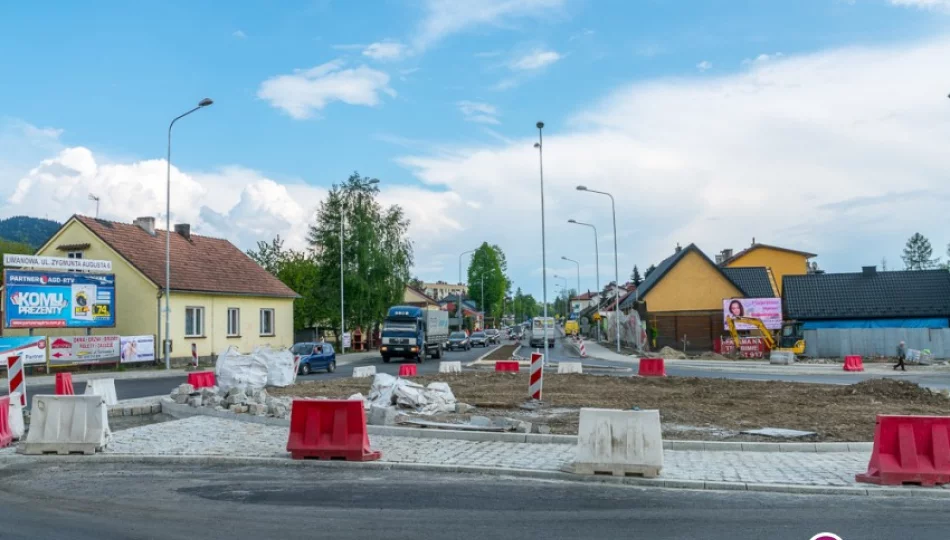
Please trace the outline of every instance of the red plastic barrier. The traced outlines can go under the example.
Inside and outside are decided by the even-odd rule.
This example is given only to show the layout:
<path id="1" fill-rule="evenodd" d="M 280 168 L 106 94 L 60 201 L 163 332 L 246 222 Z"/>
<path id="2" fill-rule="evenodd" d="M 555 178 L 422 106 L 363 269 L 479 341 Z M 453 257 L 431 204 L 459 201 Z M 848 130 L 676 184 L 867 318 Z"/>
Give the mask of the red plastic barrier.
<path id="1" fill-rule="evenodd" d="M 74 391 L 72 382 L 71 373 L 66 372 L 56 373 L 55 380 L 55 395 L 74 395 Z"/>
<path id="2" fill-rule="evenodd" d="M 187 379 L 187 383 L 192 385 L 196 389 L 207 387 L 212 387 L 216 385 L 215 374 L 213 371 L 207 371 L 203 372 L 197 372 L 189 373 Z"/>
<path id="3" fill-rule="evenodd" d="M 414 364 L 404 364 L 400 366 L 399 373 L 399 377 L 408 377 L 417 375 L 417 366 Z"/>
<path id="4" fill-rule="evenodd" d="M 854 355 L 845 356 L 843 370 L 851 372 L 857 372 L 864 371 L 863 361 L 861 356 Z"/>
<path id="5" fill-rule="evenodd" d="M 873 448 L 867 473 L 856 475 L 856 481 L 886 485 L 900 485 L 906 483 L 912 483 L 928 486 L 950 483 L 950 417 L 878 415 Z"/>
<path id="6" fill-rule="evenodd" d="M 519 362 L 511 360 L 509 361 L 495 361 L 495 372 L 519 372 L 520 368 Z"/>
<path id="7" fill-rule="evenodd" d="M 644 377 L 655 377 L 666 376 L 664 359 L 660 358 L 640 358 L 639 365 L 638 375 Z"/>
<path id="8" fill-rule="evenodd" d="M 13 441 L 13 436 L 9 420 L 10 400 L 9 396 L 6 396 L 0 399 L 0 449 L 7 446 Z"/>
<path id="9" fill-rule="evenodd" d="M 370 448 L 363 404 L 362 400 L 294 400 L 292 404 L 289 438 L 287 448 L 293 459 L 303 459 L 307 458 L 354 461 L 371 461 L 380 459 L 381 453 Z"/>

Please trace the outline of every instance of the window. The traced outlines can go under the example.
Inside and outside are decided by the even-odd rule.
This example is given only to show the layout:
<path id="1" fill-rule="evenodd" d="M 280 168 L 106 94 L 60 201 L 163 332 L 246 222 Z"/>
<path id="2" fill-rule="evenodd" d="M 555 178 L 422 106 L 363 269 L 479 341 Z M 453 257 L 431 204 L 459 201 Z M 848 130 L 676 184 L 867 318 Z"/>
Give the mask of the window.
<path id="1" fill-rule="evenodd" d="M 68 252 L 67 253 L 67 258 L 72 259 L 83 259 L 83 252 L 81 251 L 70 251 Z"/>
<path id="2" fill-rule="evenodd" d="M 236 337 L 240 336 L 240 308 L 228 308 L 227 329 L 227 337 Z"/>
<path id="3" fill-rule="evenodd" d="M 274 309 L 260 309 L 260 336 L 274 336 Z"/>
<path id="4" fill-rule="evenodd" d="M 186 307 L 185 312 L 185 337 L 204 337 L 205 333 L 204 332 L 204 307 Z"/>

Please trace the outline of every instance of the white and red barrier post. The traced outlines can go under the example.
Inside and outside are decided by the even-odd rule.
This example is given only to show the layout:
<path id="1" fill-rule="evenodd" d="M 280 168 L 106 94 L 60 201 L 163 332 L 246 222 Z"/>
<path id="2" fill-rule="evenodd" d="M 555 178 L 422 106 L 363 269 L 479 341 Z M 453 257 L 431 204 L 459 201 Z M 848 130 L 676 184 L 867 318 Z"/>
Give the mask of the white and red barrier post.
<path id="1" fill-rule="evenodd" d="M 587 356 L 586 349 L 583 338 L 579 338 L 579 353 L 581 358 L 586 358 Z"/>
<path id="2" fill-rule="evenodd" d="M 27 396 L 25 378 L 23 367 L 22 355 L 17 355 L 7 357 L 7 369 L 8 391 L 9 395 L 13 395 L 14 392 L 18 392 L 20 396 L 21 405 L 26 408 L 27 402 Z"/>
<path id="3" fill-rule="evenodd" d="M 540 401 L 542 400 L 543 372 L 543 365 L 544 355 L 541 353 L 532 353 L 531 356 L 529 382 L 529 392 L 530 398 Z"/>

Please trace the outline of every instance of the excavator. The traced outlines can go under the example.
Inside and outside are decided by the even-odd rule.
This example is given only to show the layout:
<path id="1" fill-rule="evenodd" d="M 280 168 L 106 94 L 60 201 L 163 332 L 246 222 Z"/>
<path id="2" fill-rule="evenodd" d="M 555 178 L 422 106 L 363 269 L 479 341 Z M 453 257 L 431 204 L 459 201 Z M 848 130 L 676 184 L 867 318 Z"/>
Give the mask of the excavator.
<path id="1" fill-rule="evenodd" d="M 753 325 L 758 329 L 767 348 L 771 351 L 790 352 L 796 355 L 802 355 L 805 350 L 805 344 L 800 323 L 793 321 L 783 322 L 778 345 L 770 330 L 765 325 L 761 319 L 750 317 L 738 316 L 740 317 L 727 317 L 726 322 L 737 351 L 740 351 L 740 338 L 736 329 L 736 322 Z"/>

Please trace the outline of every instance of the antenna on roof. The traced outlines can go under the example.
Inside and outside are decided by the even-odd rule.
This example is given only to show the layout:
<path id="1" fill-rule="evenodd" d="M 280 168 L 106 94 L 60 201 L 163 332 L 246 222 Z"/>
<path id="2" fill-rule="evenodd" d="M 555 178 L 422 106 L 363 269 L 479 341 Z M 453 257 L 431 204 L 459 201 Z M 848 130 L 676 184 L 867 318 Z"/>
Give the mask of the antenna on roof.
<path id="1" fill-rule="evenodd" d="M 752 237 L 752 245 L 755 245 L 756 242 L 755 237 Z"/>

